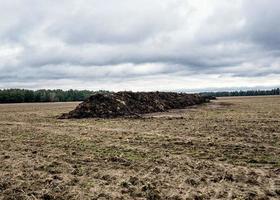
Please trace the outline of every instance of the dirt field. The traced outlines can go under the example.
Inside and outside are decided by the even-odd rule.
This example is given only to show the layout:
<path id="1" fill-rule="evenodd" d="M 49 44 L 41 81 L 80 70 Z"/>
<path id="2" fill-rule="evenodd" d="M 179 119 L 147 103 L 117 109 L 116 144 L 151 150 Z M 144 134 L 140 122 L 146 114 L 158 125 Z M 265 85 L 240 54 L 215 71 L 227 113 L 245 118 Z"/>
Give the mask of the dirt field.
<path id="1" fill-rule="evenodd" d="M 246 98 L 223 98 L 206 105 L 164 113 L 147 115 L 142 119 L 109 119 L 57 120 L 56 116 L 69 111 L 75 107 L 77 103 L 16 104 L 0 105 L 0 199 L 148 199 L 152 200 L 161 199 L 196 199 L 280 199 L 280 97 L 248 97 Z"/>

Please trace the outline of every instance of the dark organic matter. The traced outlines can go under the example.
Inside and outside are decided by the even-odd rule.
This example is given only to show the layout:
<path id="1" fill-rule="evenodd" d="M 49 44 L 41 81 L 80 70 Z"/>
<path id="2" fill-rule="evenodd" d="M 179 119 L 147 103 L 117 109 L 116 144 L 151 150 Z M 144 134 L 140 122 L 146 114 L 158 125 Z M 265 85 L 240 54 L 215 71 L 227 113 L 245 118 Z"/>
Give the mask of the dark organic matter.
<path id="1" fill-rule="evenodd" d="M 118 92 L 116 93 L 99 93 L 93 95 L 77 106 L 75 110 L 61 116 L 61 118 L 112 118 L 122 116 L 136 116 L 147 113 L 159 112 L 163 112 L 172 109 L 182 109 L 186 107 L 203 103 L 208 102 L 210 98 L 196 94 L 192 94 L 169 92 Z"/>

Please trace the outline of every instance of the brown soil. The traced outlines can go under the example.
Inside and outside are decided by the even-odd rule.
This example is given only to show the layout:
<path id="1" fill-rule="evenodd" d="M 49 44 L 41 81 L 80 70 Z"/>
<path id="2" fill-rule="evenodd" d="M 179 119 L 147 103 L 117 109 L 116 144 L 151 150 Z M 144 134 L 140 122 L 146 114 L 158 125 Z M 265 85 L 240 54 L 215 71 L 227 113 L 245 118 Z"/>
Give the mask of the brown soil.
<path id="1" fill-rule="evenodd" d="M 231 199 L 244 200 L 257 199 L 280 200 L 280 97 L 251 97 L 249 98 L 221 98 L 210 103 L 192 107 L 182 110 L 170 110 L 170 112 L 148 114 L 147 118 L 117 118 L 103 119 L 97 118 L 60 120 L 55 117 L 60 114 L 74 109 L 78 103 L 54 103 L 10 104 L 0 105 L 0 200 L 35 200 L 39 199 L 50 200 L 58 199 L 63 200 L 92 200 L 96 199 L 111 200 L 120 199 L 153 200 L 164 199 L 168 200 Z"/>
<path id="2" fill-rule="evenodd" d="M 164 112 L 171 109 L 181 109 L 190 106 L 204 103 L 209 102 L 209 98 L 195 94 L 176 93 L 166 92 L 139 92 L 135 93 L 131 92 L 120 92 L 116 93 L 102 93 L 94 94 L 79 105 L 78 105 L 76 109 L 66 114 L 64 114 L 59 118 L 111 118 L 123 116 L 138 116 L 145 113 Z"/>

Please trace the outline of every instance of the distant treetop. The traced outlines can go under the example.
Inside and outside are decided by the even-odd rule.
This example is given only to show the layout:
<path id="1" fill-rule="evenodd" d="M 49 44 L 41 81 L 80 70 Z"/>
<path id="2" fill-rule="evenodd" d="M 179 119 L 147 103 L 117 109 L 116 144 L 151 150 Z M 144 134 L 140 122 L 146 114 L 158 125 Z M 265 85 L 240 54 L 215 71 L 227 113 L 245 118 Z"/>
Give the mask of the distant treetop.
<path id="1" fill-rule="evenodd" d="M 55 90 L 47 90 L 43 89 L 34 91 L 33 90 L 19 89 L 2 89 L 4 90 L 0 90 L 0 103 L 14 103 L 35 102 L 61 102 L 78 101 L 82 101 L 93 94 L 97 93 L 98 92 L 107 92 L 105 91 L 97 91 L 97 92 L 86 90 L 70 90 L 64 91 L 59 89 Z"/>
<path id="2" fill-rule="evenodd" d="M 266 90 L 257 90 L 239 91 L 231 91 L 213 92 L 204 92 L 200 94 L 206 95 L 218 97 L 235 96 L 258 96 L 275 95 L 280 95 L 280 89 L 278 88 L 274 88 L 276 89 Z"/>

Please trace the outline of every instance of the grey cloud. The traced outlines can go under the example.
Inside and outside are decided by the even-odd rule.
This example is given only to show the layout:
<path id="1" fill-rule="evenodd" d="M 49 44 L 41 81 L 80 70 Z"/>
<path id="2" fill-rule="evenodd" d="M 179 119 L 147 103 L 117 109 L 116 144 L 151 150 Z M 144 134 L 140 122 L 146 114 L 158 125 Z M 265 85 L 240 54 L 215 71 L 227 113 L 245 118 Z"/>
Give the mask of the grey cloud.
<path id="1" fill-rule="evenodd" d="M 280 75 L 279 65 L 280 29 L 279 19 L 280 3 L 276 0 L 257 0 L 253 2 L 248 0 L 225 1 L 219 0 L 213 2 L 200 0 L 195 1 L 187 0 L 161 0 L 150 1 L 146 0 L 138 1 L 125 0 L 117 1 L 113 0 L 103 1 L 95 0 L 65 1 L 40 1 L 30 0 L 24 1 L 13 0 L 0 3 L 0 84 L 23 82 L 39 82 L 57 79 L 61 80 L 86 81 L 95 80 L 112 82 L 117 80 L 123 82 L 132 79 L 144 80 L 151 76 L 156 77 L 166 76 L 173 77 L 193 77 L 198 74 L 202 76 L 222 75 L 234 77 L 264 77 L 272 75 Z"/>
<path id="2" fill-rule="evenodd" d="M 276 0 L 269 0 L 265 1 L 263 0 L 257 0 L 253 2 L 251 1 L 245 1 L 244 4 L 244 11 L 243 11 L 246 15 L 246 21 L 245 34 L 251 39 L 255 42 L 269 49 L 278 49 L 279 51 L 280 45 L 280 23 L 279 19 L 280 17 L 280 2 Z"/>

